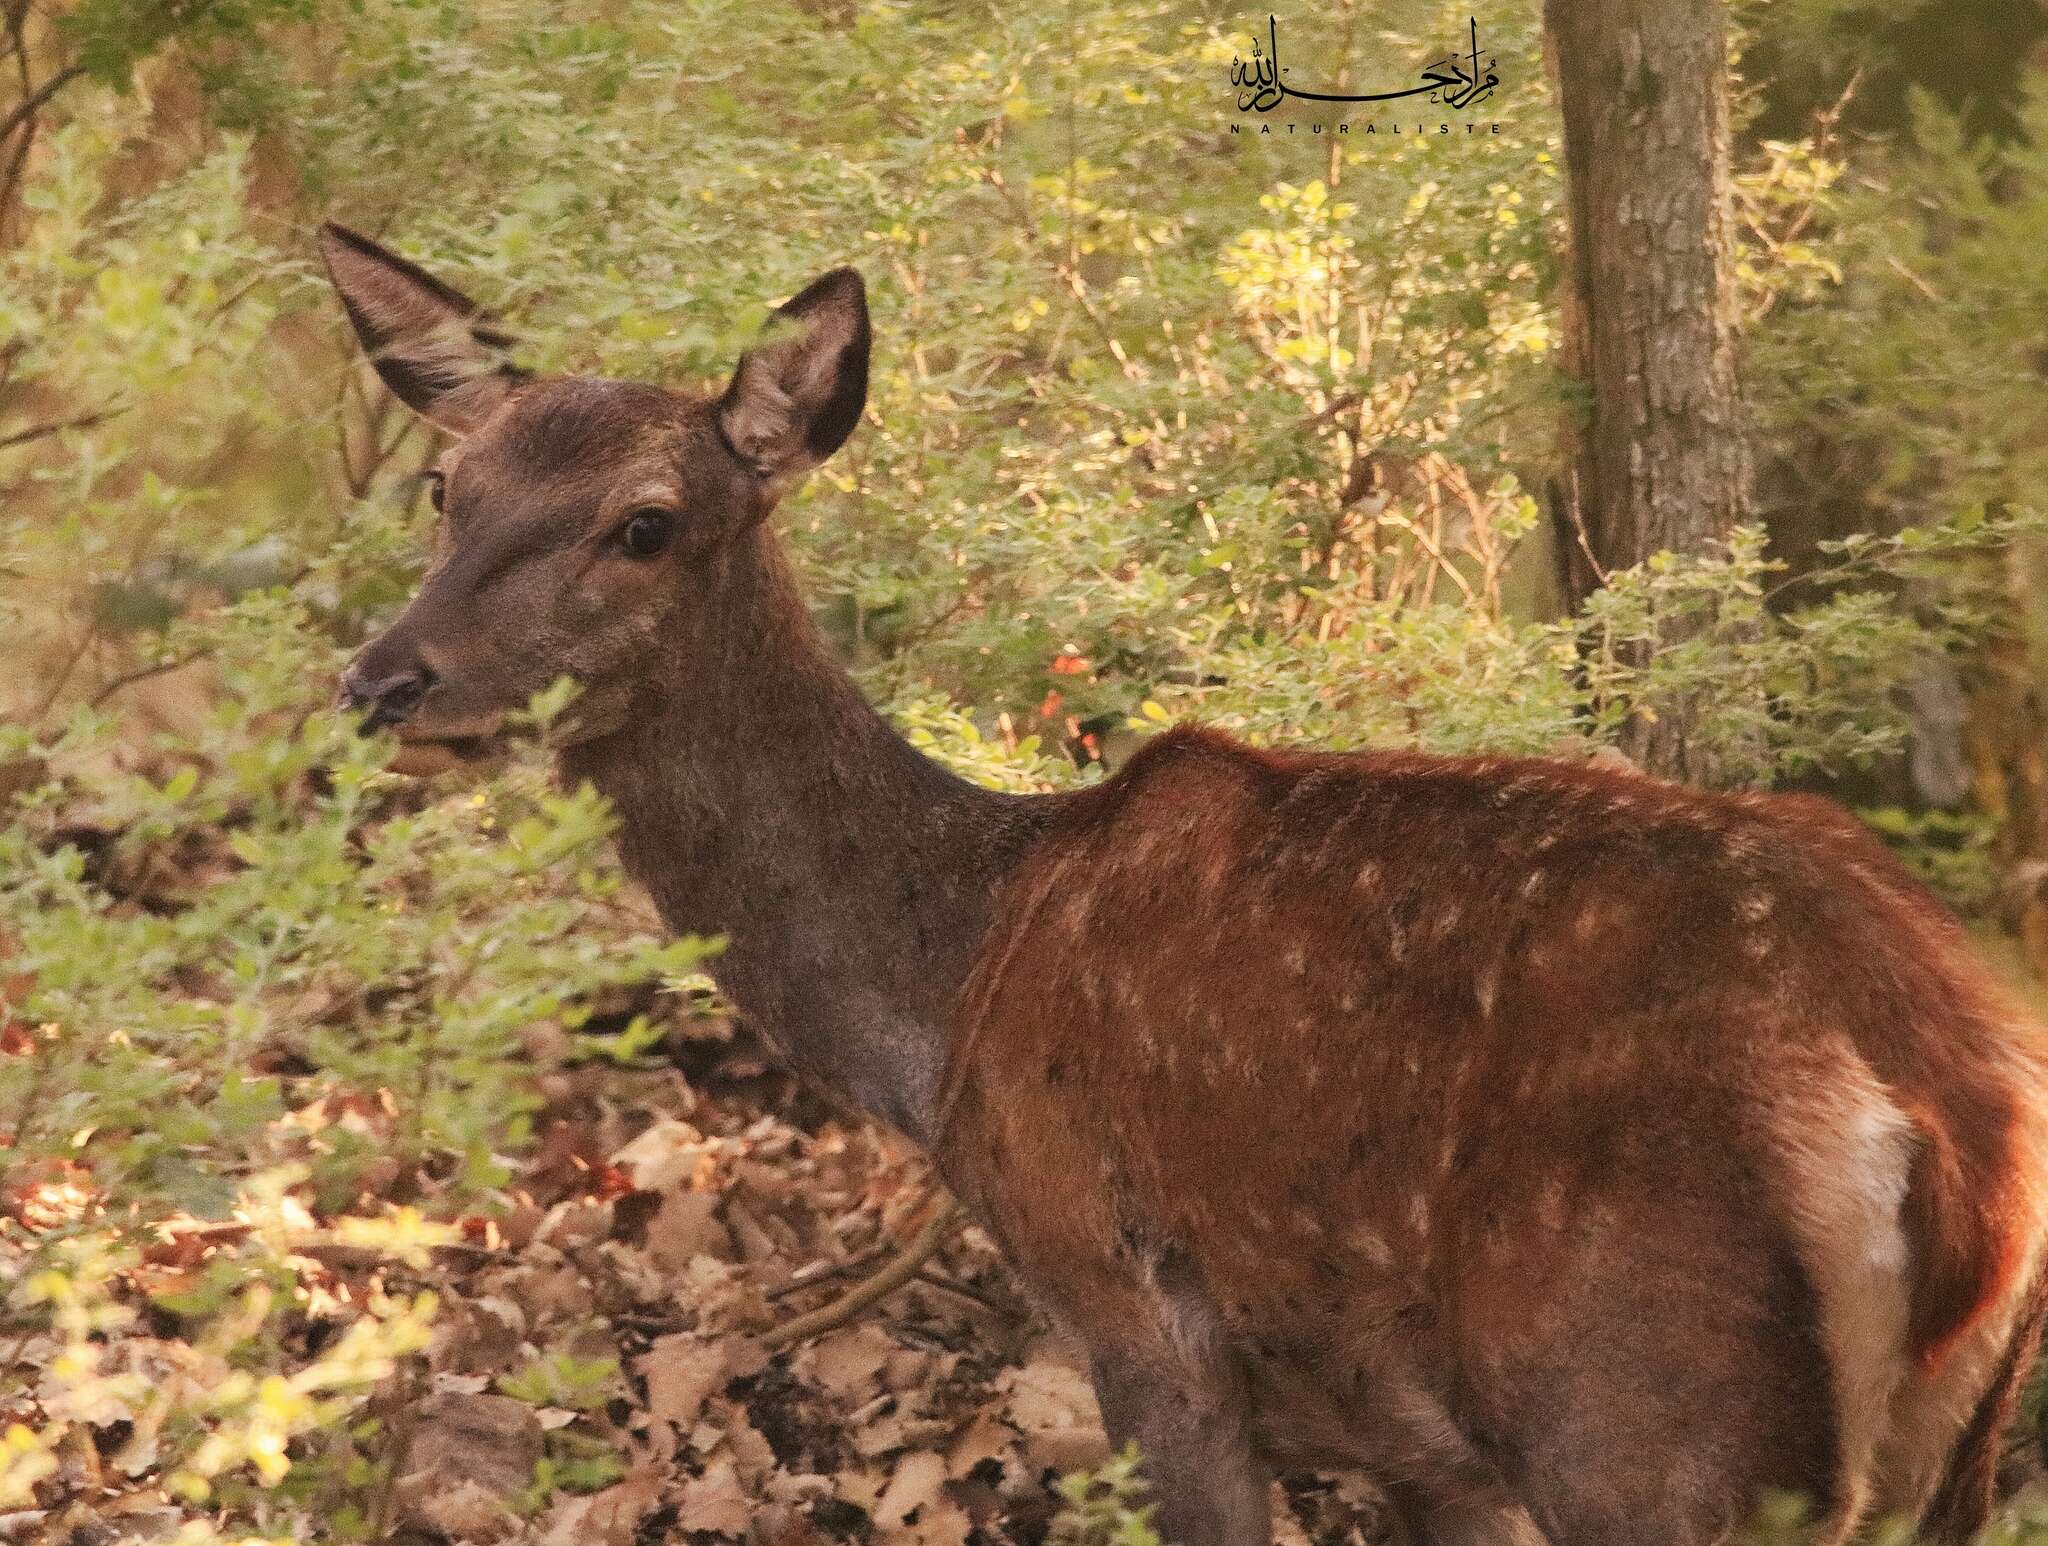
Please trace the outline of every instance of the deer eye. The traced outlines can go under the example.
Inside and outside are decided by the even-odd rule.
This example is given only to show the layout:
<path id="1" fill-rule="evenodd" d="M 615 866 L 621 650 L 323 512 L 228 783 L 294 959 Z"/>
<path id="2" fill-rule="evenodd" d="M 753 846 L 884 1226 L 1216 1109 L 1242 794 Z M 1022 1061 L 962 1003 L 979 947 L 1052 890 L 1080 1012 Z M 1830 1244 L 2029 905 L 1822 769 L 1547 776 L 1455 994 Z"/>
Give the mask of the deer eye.
<path id="1" fill-rule="evenodd" d="M 643 559 L 657 555 L 667 546 L 673 534 L 675 517 L 671 511 L 658 507 L 645 507 L 633 512 L 621 528 L 621 543 L 630 555 Z"/>
<path id="2" fill-rule="evenodd" d="M 429 469 L 421 475 L 426 483 L 430 503 L 435 512 L 443 512 L 445 508 L 445 476 L 438 469 Z"/>

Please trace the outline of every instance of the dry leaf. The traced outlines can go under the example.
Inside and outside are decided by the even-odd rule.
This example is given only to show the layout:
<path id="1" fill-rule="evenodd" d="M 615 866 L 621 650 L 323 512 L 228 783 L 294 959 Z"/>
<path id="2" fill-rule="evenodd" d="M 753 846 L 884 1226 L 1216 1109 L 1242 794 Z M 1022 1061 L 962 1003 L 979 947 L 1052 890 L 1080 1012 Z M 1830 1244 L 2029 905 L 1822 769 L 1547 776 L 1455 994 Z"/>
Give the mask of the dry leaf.
<path id="1" fill-rule="evenodd" d="M 1000 1459 L 1013 1443 L 1015 1437 L 1012 1431 L 983 1410 L 954 1439 L 947 1452 L 948 1471 L 955 1478 L 966 1476 L 986 1460 Z"/>
<path id="2" fill-rule="evenodd" d="M 972 1525 L 965 1512 L 943 1493 L 948 1471 L 943 1457 L 931 1451 L 914 1451 L 900 1459 L 888 1485 L 874 1506 L 875 1542 L 880 1546 L 964 1546 Z"/>
<path id="3" fill-rule="evenodd" d="M 928 1390 L 935 1382 L 934 1366 L 938 1361 L 933 1354 L 922 1349 L 896 1346 L 891 1348 L 882 1373 L 882 1382 L 885 1388 L 900 1392 Z"/>
<path id="4" fill-rule="evenodd" d="M 722 1456 L 711 1463 L 703 1475 L 684 1484 L 679 1494 L 679 1512 L 675 1528 L 683 1532 L 704 1531 L 739 1537 L 745 1534 L 752 1517 L 752 1504 L 739 1481 L 732 1460 Z"/>
<path id="5" fill-rule="evenodd" d="M 633 1366 L 647 1382 L 649 1415 L 682 1433 L 694 1424 L 708 1397 L 731 1379 L 727 1340 L 711 1339 L 687 1332 L 660 1336 Z"/>
<path id="6" fill-rule="evenodd" d="M 944 1457 L 932 1451 L 915 1451 L 904 1456 L 898 1461 L 889 1483 L 873 1510 L 874 1523 L 880 1528 L 893 1528 L 903 1524 L 908 1516 L 934 1501 L 948 1474 Z"/>
<path id="7" fill-rule="evenodd" d="M 792 1371 L 801 1379 L 850 1403 L 860 1403 L 875 1393 L 881 1373 L 897 1344 L 878 1326 L 869 1322 L 841 1329 L 816 1340 L 792 1361 Z"/>
<path id="8" fill-rule="evenodd" d="M 641 1520 L 660 1503 L 667 1477 L 662 1467 L 644 1466 L 636 1468 L 616 1485 L 587 1496 L 561 1498 L 540 1524 L 535 1546 L 632 1546 Z"/>
<path id="9" fill-rule="evenodd" d="M 458 1371 L 480 1374 L 500 1370 L 516 1357 L 527 1328 L 526 1312 L 521 1305 L 501 1294 L 486 1294 L 467 1300 L 444 1293 L 442 1313 L 438 1316 L 429 1357 L 433 1368 L 447 1373 L 437 1373 L 437 1380 L 452 1379 Z M 476 1387 L 448 1386 L 457 1390 Z"/>
<path id="10" fill-rule="evenodd" d="M 1110 1452 L 1093 1392 L 1080 1372 L 1063 1363 L 1040 1357 L 999 1377 L 996 1385 L 1006 1394 L 1006 1415 L 1023 1437 L 1026 1454 L 1032 1465 L 1063 1471 L 1098 1465 Z"/>
<path id="11" fill-rule="evenodd" d="M 762 1476 L 773 1472 L 778 1465 L 773 1448 L 753 1424 L 743 1405 L 716 1396 L 708 1405 L 707 1416 L 710 1422 L 719 1428 L 740 1477 L 751 1485 Z"/>
<path id="12" fill-rule="evenodd" d="M 667 1194 L 645 1228 L 645 1250 L 654 1263 L 671 1276 L 680 1275 L 696 1257 L 703 1256 L 729 1262 L 735 1254 L 729 1232 L 717 1216 L 719 1197 L 716 1193 L 677 1191 Z"/>
<path id="13" fill-rule="evenodd" d="M 612 1155 L 612 1163 L 628 1176 L 636 1190 L 666 1192 L 686 1185 L 708 1149 L 703 1134 L 687 1123 L 670 1118 L 660 1120 Z"/>
<path id="14" fill-rule="evenodd" d="M 696 1308 L 700 1327 L 714 1332 L 741 1328 L 759 1331 L 775 1319 L 758 1283 L 745 1269 L 701 1255 L 691 1260 L 673 1290 L 678 1297 Z"/>

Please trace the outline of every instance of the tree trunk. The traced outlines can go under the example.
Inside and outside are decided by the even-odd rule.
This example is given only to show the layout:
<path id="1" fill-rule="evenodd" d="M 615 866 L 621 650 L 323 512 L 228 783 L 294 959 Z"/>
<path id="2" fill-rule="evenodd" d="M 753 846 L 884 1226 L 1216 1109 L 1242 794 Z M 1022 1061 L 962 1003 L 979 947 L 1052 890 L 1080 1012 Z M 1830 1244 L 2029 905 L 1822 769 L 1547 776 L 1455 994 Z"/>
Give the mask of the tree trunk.
<path id="1" fill-rule="evenodd" d="M 1733 282 L 1726 40 L 1723 0 L 1545 0 L 1545 27 L 1562 103 L 1570 224 L 1570 277 L 1565 308 L 1567 364 L 1587 389 L 1587 401 L 1568 433 L 1570 463 L 1553 512 L 1559 575 L 1574 607 L 1613 570 L 1632 566 L 1659 550 L 1694 551 L 1744 517 L 1748 479 L 1735 359 L 1737 316 Z M 1711 778 L 1707 749 L 1691 744 L 1691 716 L 1681 702 L 1633 725 L 1629 752 L 1654 770 L 1675 776 Z"/>

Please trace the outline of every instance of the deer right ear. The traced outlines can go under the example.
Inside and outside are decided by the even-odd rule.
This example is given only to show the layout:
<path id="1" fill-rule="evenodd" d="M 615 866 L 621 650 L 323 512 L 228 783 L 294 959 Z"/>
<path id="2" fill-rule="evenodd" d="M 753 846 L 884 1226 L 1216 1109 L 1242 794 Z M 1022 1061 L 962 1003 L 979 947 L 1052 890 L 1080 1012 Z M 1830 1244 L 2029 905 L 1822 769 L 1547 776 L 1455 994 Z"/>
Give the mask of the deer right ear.
<path id="1" fill-rule="evenodd" d="M 485 419 L 526 374 L 502 356 L 513 338 L 490 322 L 477 304 L 452 287 L 358 233 L 331 222 L 323 226 L 319 240 L 327 268 L 363 348 L 385 383 L 399 399 L 431 422 L 457 435 L 467 434 Z"/>
<path id="2" fill-rule="evenodd" d="M 717 409 L 720 428 L 734 451 L 774 487 L 819 464 L 843 443 L 857 425 L 867 394 L 871 334 L 863 282 L 857 270 L 840 267 L 815 281 L 771 315 L 767 338 L 744 355 Z"/>

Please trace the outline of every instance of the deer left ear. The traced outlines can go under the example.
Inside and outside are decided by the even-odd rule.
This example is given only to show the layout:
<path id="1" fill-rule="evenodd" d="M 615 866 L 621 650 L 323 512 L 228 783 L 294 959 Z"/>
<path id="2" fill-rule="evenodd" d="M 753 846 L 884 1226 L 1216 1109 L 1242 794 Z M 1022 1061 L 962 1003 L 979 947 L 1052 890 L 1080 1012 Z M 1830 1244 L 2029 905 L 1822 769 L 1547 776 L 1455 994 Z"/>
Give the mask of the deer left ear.
<path id="1" fill-rule="evenodd" d="M 867 390 L 871 337 L 863 280 L 855 269 L 838 268 L 817 279 L 772 315 L 766 339 L 744 355 L 718 406 L 719 425 L 733 449 L 772 485 L 781 485 L 822 462 L 848 438 L 859 420 Z"/>
<path id="2" fill-rule="evenodd" d="M 474 430 L 526 374 L 503 357 L 513 337 L 493 324 L 474 301 L 414 264 L 354 231 L 330 222 L 322 228 L 320 242 L 329 273 L 363 347 L 385 384 L 409 407 L 437 425 L 459 436 Z"/>

